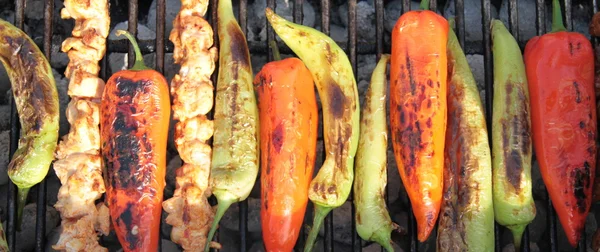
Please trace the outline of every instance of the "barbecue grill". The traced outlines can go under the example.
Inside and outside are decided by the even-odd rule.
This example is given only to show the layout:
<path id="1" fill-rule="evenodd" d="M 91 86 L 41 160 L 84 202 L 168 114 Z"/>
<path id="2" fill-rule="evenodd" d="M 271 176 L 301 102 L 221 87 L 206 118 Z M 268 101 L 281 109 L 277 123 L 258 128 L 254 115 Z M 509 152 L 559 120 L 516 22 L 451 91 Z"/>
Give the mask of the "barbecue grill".
<path id="1" fill-rule="evenodd" d="M 491 127 L 493 73 L 490 29 L 492 0 L 481 0 L 482 24 L 465 24 L 465 0 L 454 0 L 456 19 L 456 30 L 460 43 L 467 52 L 475 50 L 473 45 L 467 44 L 465 49 L 465 26 L 480 26 L 483 33 L 482 45 L 474 45 L 483 49 L 485 75 L 485 105 L 488 127 Z M 390 53 L 389 41 L 386 42 L 384 30 L 384 0 L 373 0 L 375 8 L 376 38 L 374 43 L 361 42 L 357 41 L 357 0 L 348 0 L 348 34 L 347 41 L 337 41 L 348 55 L 355 74 L 357 73 L 357 54 L 376 54 L 378 60 L 382 53 Z M 139 41 L 143 53 L 155 53 L 155 69 L 163 74 L 165 69 L 165 53 L 172 52 L 173 46 L 165 32 L 165 0 L 156 0 L 156 39 Z M 35 230 L 35 251 L 47 251 L 45 233 L 47 196 L 46 191 L 46 180 L 33 188 L 31 197 L 37 202 L 37 208 Z M 8 192 L 8 210 L 5 216 L 7 221 L 6 234 L 10 250 L 15 252 L 16 244 L 20 242 L 16 238 L 16 187 L 9 181 Z M 41 46 L 47 58 L 51 57 L 53 22 L 55 14 L 54 0 L 45 0 L 44 15 L 44 34 Z M 111 73 L 106 61 L 111 52 L 128 53 L 130 67 L 133 63 L 133 50 L 125 40 L 112 40 L 107 43 L 107 54 L 101 63 L 100 77 L 107 80 Z M 550 199 L 546 196 L 548 209 L 547 218 L 548 239 L 540 242 L 546 242 L 550 252 L 558 251 L 557 218 Z M 239 251 L 249 250 L 248 213 L 248 201 L 239 203 Z M 266 42 L 249 41 L 251 54 L 267 54 L 270 61 L 274 58 L 269 48 L 268 42 L 276 37 L 269 25 Z M 323 251 L 341 250 L 335 246 L 333 235 L 333 218 L 331 212 L 324 223 Z M 12 156 L 17 147 L 19 135 L 19 122 L 15 108 L 11 105 L 10 134 L 10 156 Z M 544 0 L 536 0 L 536 20 L 535 25 L 538 35 L 546 33 L 546 20 L 547 6 Z M 320 0 L 320 26 L 323 33 L 330 34 L 331 0 Z M 138 19 L 138 0 L 128 0 L 128 31 L 137 35 Z M 514 37 L 518 37 L 517 0 L 508 0 L 508 26 Z M 417 251 L 419 247 L 416 232 L 416 225 L 412 212 L 408 211 L 411 215 L 408 222 L 407 236 L 409 247 L 403 250 Z M 24 16 L 26 0 L 15 0 L 15 26 L 24 29 Z M 238 18 L 242 31 L 246 32 L 248 23 L 248 0 L 240 0 Z M 352 218 L 344 221 L 352 222 L 352 251 L 361 251 L 365 242 L 355 233 L 354 206 L 352 206 Z M 215 45 L 218 45 L 216 18 L 217 0 L 210 0 L 208 19 L 214 30 Z M 573 26 L 572 10 L 573 6 L 572 0 L 563 0 L 563 7 L 566 27 L 571 30 Z M 293 22 L 300 23 L 303 18 L 302 8 L 303 0 L 295 0 L 290 5 L 293 9 Z M 506 232 L 505 227 L 495 226 L 495 251 L 502 251 L 501 242 L 501 233 Z M 521 251 L 529 251 L 529 228 L 524 234 Z M 598 9 L 598 0 L 582 0 L 591 2 L 592 8 L 588 10 L 589 19 Z M 302 250 L 307 234 L 306 230 L 302 230 L 296 248 Z M 309 203 L 304 225 L 310 225 L 312 218 L 312 204 Z M 575 251 L 587 251 L 585 234 Z M 431 9 L 439 12 L 442 2 L 431 0 Z M 402 0 L 402 9 L 405 13 L 410 9 L 411 0 Z M 281 42 L 278 42 L 281 52 L 291 54 L 291 50 Z M 275 9 L 276 0 L 267 0 L 267 6 Z M 598 40 L 592 39 L 593 45 L 598 46 Z M 213 75 L 213 81 L 216 81 L 217 69 Z M 317 169 L 323 160 L 317 160 Z M 352 201 L 352 196 L 347 200 Z"/>

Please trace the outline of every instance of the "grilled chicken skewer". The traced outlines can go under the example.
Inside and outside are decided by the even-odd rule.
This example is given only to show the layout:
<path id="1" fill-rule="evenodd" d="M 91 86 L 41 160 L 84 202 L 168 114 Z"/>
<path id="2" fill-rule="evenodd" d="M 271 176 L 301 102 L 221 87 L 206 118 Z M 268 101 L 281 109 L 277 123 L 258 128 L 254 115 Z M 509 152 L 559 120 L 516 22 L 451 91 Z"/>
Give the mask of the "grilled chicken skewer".
<path id="1" fill-rule="evenodd" d="M 180 244 L 185 251 L 199 251 L 205 247 L 207 240 L 207 235 L 214 216 L 214 212 L 207 199 L 211 194 L 208 182 L 210 173 L 212 150 L 207 141 L 213 136 L 213 122 L 205 116 L 213 108 L 213 85 L 210 78 L 215 68 L 215 63 L 217 56 L 217 49 L 213 46 L 213 31 L 210 25 L 203 17 L 207 10 L 208 0 L 188 0 L 182 2 L 181 10 L 173 23 L 173 29 L 169 38 L 174 44 L 174 62 L 182 65 L 179 72 L 173 79 L 171 85 L 173 118 L 178 121 L 175 126 L 175 144 L 180 156 L 185 163 L 176 172 L 176 189 L 172 198 L 163 202 L 163 209 L 169 214 L 165 221 L 172 226 L 171 239 L 176 243 Z M 219 246 L 215 242 L 213 246 Z"/>
<path id="2" fill-rule="evenodd" d="M 75 19 L 75 25 L 71 37 L 66 39 L 62 45 L 62 51 L 67 53 L 70 61 L 65 72 L 66 77 L 70 80 L 68 91 L 71 100 L 67 108 L 66 114 L 71 127 L 69 132 L 60 142 L 55 155 L 57 160 L 54 164 L 54 169 L 62 185 L 58 194 L 58 201 L 55 205 L 56 209 L 60 212 L 62 220 L 62 231 L 58 243 L 52 248 L 63 251 L 108 251 L 98 244 L 98 231 L 106 236 L 109 232 L 109 217 L 108 208 L 102 203 L 95 205 L 95 201 L 100 198 L 105 191 L 100 153 L 99 116 L 99 105 L 105 82 L 97 76 L 100 69 L 99 62 L 106 52 L 106 39 L 108 35 L 110 22 L 108 0 L 89 1 L 65 0 L 61 15 L 63 19 L 71 18 Z"/>

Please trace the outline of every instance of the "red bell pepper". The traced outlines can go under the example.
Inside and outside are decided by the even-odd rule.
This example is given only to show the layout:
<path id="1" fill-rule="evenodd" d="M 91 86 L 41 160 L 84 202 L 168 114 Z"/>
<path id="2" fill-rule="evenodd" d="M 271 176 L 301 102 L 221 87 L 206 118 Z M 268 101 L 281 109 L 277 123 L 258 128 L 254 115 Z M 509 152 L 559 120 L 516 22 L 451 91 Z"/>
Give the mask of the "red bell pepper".
<path id="1" fill-rule="evenodd" d="M 545 35 L 532 38 L 526 45 L 524 57 L 529 85 L 533 141 L 542 176 L 571 246 L 575 247 L 583 234 L 585 221 L 590 208 L 596 165 L 596 142 L 597 128 L 594 83 L 594 56 L 590 41 L 580 33 L 568 32 L 563 25 L 558 0 L 553 0 L 553 18 L 552 31 Z"/>

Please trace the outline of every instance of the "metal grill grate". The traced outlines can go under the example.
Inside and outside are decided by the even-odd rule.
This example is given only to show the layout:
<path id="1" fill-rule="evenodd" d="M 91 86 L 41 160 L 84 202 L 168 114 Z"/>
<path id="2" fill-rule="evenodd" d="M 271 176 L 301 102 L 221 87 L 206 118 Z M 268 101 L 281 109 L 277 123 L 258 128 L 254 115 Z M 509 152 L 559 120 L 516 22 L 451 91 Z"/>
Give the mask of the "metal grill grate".
<path id="1" fill-rule="evenodd" d="M 339 44 L 348 55 L 355 74 L 357 73 L 357 54 L 377 53 L 377 60 L 382 53 L 389 53 L 389 43 L 384 42 L 384 0 L 374 0 L 376 20 L 376 44 L 358 44 L 356 29 L 357 0 L 348 0 L 348 40 Z M 490 25 L 491 21 L 491 0 L 482 0 L 482 14 L 483 48 L 485 76 L 485 100 L 488 129 L 491 121 L 493 81 Z M 143 53 L 156 52 L 155 69 L 164 74 L 165 53 L 173 50 L 173 44 L 166 39 L 165 28 L 165 0 L 157 0 L 156 31 L 156 40 L 139 41 Z M 35 251 L 45 251 L 46 184 L 44 180 L 31 191 L 37 193 L 37 209 L 35 231 Z M 6 233 L 10 250 L 15 252 L 16 238 L 16 187 L 10 182 L 8 188 L 7 227 Z M 52 42 L 54 11 L 54 0 L 45 0 L 44 15 L 44 29 L 43 50 L 47 58 L 50 59 Z M 248 205 L 246 201 L 240 203 L 239 212 L 239 227 L 240 251 L 248 251 Z M 547 202 L 548 208 L 547 223 L 549 230 L 549 247 L 551 252 L 558 251 L 556 215 L 551 202 L 548 198 Z M 465 46 L 465 33 L 464 0 L 455 0 L 457 35 L 460 43 L 467 52 L 471 49 Z M 15 107 L 11 105 L 10 152 L 11 157 L 16 149 L 19 135 L 19 125 Z M 514 36 L 518 38 L 517 0 L 508 0 L 508 12 L 509 28 Z M 133 50 L 124 39 L 119 41 L 109 41 L 106 55 L 112 52 L 129 52 L 129 65 L 133 64 Z M 334 251 L 333 220 L 331 212 L 325 221 L 324 251 Z M 545 34 L 545 7 L 544 0 L 536 0 L 536 21 L 537 35 Z M 137 35 L 138 0 L 129 0 L 128 31 Z M 330 34 L 330 0 L 321 0 L 321 25 L 323 33 Z M 15 25 L 23 30 L 25 0 L 15 0 Z M 251 53 L 267 54 L 270 61 L 274 58 L 268 47 L 268 42 L 249 42 Z M 417 251 L 418 245 L 415 220 L 411 213 L 409 224 L 410 251 Z M 238 20 L 243 31 L 247 31 L 247 0 L 240 0 Z M 217 0 L 211 0 L 208 19 L 215 31 L 214 38 L 218 46 L 216 27 Z M 571 30 L 573 24 L 572 15 L 572 0 L 564 0 L 564 8 L 566 27 Z M 303 17 L 302 8 L 303 0 L 295 0 L 293 6 L 293 22 L 300 23 Z M 101 63 L 100 77 L 106 80 L 111 74 L 105 57 Z M 352 232 L 352 251 L 361 251 L 361 241 L 356 232 Z M 502 251 L 499 234 L 504 227 L 495 226 L 496 237 L 495 244 L 496 251 Z M 522 251 L 529 251 L 529 229 L 524 233 Z M 306 233 L 303 228 L 296 247 L 300 251 L 305 241 Z M 310 202 L 305 218 L 305 225 L 312 222 L 312 206 Z M 575 251 L 586 251 L 585 234 Z M 593 8 L 589 12 L 590 18 L 598 9 L 598 0 L 591 0 Z M 410 0 L 402 0 L 403 13 L 410 9 Z M 269 27 L 267 31 L 267 41 L 275 38 L 274 31 Z M 288 47 L 279 42 L 282 53 L 291 53 Z M 267 0 L 267 6 L 275 10 L 275 0 Z M 431 0 L 431 10 L 437 10 L 437 0 Z M 354 216 L 355 210 L 352 204 L 352 229 L 355 228 Z M 213 81 L 215 81 L 218 70 L 214 70 Z M 598 46 L 598 40 L 593 39 L 594 46 Z"/>

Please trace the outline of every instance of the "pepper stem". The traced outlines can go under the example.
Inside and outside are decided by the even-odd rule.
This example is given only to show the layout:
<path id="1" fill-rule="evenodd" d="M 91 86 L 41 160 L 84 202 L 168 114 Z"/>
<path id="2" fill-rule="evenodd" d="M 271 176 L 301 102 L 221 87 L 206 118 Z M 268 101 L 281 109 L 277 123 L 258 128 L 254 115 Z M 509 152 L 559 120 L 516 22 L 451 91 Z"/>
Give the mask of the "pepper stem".
<path id="1" fill-rule="evenodd" d="M 520 251 L 522 237 L 524 232 L 527 225 L 519 225 L 521 224 L 517 225 L 508 226 L 508 229 L 510 229 L 513 235 L 513 239 L 515 250 L 516 251 Z"/>
<path id="2" fill-rule="evenodd" d="M 30 188 L 18 188 L 17 205 L 17 230 L 21 232 L 21 227 L 23 212 L 27 199 Z"/>
<path id="3" fill-rule="evenodd" d="M 273 57 L 275 61 L 277 61 L 281 60 L 281 58 L 279 50 L 277 44 L 274 40 L 270 40 L 272 41 L 269 41 L 269 45 L 271 48 L 273 53 Z"/>
<path id="4" fill-rule="evenodd" d="M 563 23 L 561 9 L 560 5 L 559 0 L 553 0 L 553 11 L 552 28 L 551 33 L 563 31 L 567 31 Z"/>
<path id="5" fill-rule="evenodd" d="M 305 244 L 304 251 L 305 252 L 310 252 L 313 250 L 314 244 L 316 241 L 317 236 L 325 218 L 328 214 L 333 208 L 322 206 L 315 204 L 315 214 L 313 222 L 313 226 L 310 231 L 309 234 L 308 238 Z"/>
<path id="6" fill-rule="evenodd" d="M 225 200 L 219 200 L 218 198 L 218 204 L 216 212 L 208 237 L 205 247 L 204 251 L 207 252 L 210 250 L 210 245 L 215 233 L 220 220 L 223 216 L 226 211 L 226 210 L 236 201 L 231 199 Z"/>
<path id="7" fill-rule="evenodd" d="M 143 56 L 139 48 L 139 46 L 135 38 L 132 34 L 127 31 L 123 30 L 117 30 L 115 34 L 118 36 L 124 35 L 130 42 L 132 45 L 134 49 L 135 55 L 135 62 L 133 66 L 130 70 L 139 71 L 149 69 L 144 63 L 143 58 Z"/>
<path id="8" fill-rule="evenodd" d="M 429 10 L 430 5 L 430 1 L 428 0 L 422 0 L 420 4 L 420 8 L 423 10 Z"/>

